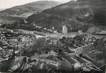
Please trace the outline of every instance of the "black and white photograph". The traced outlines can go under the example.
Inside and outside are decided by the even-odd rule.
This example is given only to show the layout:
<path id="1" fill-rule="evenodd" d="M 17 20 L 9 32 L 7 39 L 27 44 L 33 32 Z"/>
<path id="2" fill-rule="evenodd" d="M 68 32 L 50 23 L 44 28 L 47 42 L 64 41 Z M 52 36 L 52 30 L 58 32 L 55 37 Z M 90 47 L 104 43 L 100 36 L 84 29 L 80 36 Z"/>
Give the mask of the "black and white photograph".
<path id="1" fill-rule="evenodd" d="M 106 73 L 106 0 L 0 0 L 0 73 Z"/>

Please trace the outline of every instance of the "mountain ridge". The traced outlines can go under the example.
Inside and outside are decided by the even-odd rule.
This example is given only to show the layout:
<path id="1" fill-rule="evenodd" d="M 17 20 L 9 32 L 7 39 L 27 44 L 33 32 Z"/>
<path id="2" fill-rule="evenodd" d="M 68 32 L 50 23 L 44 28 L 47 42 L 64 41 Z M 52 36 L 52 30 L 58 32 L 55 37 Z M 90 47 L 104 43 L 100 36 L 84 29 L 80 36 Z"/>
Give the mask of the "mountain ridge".
<path id="1" fill-rule="evenodd" d="M 53 1 L 36 1 L 38 2 L 33 2 L 25 4 L 20 6 L 16 6 L 2 11 L 0 13 L 2 15 L 8 15 L 19 16 L 23 16 L 28 15 L 29 16 L 34 13 L 40 12 L 46 9 L 51 8 L 55 6 L 61 4 L 59 2 Z"/>
<path id="2" fill-rule="evenodd" d="M 55 29 L 61 31 L 62 25 L 64 25 L 68 26 L 69 30 L 72 30 L 69 28 L 74 28 L 74 30 L 83 29 L 85 29 L 82 27 L 86 27 L 84 26 L 88 25 L 87 28 L 89 25 L 96 24 L 101 24 L 102 26 L 102 21 L 104 25 L 105 24 L 103 16 L 104 14 L 103 15 L 101 14 L 105 12 L 104 11 L 102 7 L 104 7 L 104 2 L 101 2 L 98 0 L 99 1 L 95 0 L 79 0 L 77 1 L 71 1 L 67 3 L 60 5 L 57 6 L 50 9 L 47 9 L 42 12 L 38 14 L 35 14 L 29 17 L 27 20 L 29 23 L 33 23 L 40 26 L 50 28 L 55 27 Z M 102 18 L 100 22 L 99 20 L 101 19 L 97 17 L 101 17 Z M 103 1 L 105 0 L 101 0 Z M 95 3 L 92 3 L 93 2 Z M 103 18 L 103 21 L 102 20 Z"/>

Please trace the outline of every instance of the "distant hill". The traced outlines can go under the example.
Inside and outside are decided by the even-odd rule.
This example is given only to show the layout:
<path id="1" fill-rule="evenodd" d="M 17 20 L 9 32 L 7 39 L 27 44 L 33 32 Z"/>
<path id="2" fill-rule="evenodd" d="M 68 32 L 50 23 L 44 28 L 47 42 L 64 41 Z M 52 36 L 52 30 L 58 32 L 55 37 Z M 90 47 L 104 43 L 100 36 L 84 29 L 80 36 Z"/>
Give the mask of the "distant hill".
<path id="1" fill-rule="evenodd" d="M 22 23 L 24 23 L 24 18 L 18 17 L 14 17 L 10 16 L 12 17 L 8 16 L 4 16 L 0 15 L 0 24 L 14 24 L 19 23 L 17 24 Z"/>
<path id="2" fill-rule="evenodd" d="M 56 30 L 61 31 L 62 25 L 64 25 L 68 26 L 69 30 L 69 31 L 73 29 L 75 30 L 80 29 L 84 29 L 82 28 L 86 29 L 86 27 L 85 26 L 89 24 L 89 25 L 92 24 L 99 24 L 104 25 L 105 23 L 105 11 L 104 13 L 105 9 L 105 0 L 100 0 L 102 1 L 98 0 L 80 0 L 76 1 L 71 1 L 67 3 L 54 7 L 50 9 L 45 10 L 42 12 L 38 14 L 34 14 L 30 16 L 27 20 L 29 23 L 35 23 L 33 24 L 48 28 L 52 29 L 50 28 L 55 27 Z"/>
<path id="3" fill-rule="evenodd" d="M 25 21 L 24 21 L 26 18 L 34 13 L 37 13 L 49 8 L 53 7 L 59 4 L 61 4 L 55 1 L 37 1 L 39 2 L 34 2 L 27 4 L 19 6 L 18 6 L 4 10 L 3 9 L 0 13 L 0 27 L 12 28 L 17 29 L 29 29 L 27 30 L 32 29 L 33 26 L 25 24 Z"/>
<path id="4" fill-rule="evenodd" d="M 54 1 L 36 1 L 38 2 L 34 2 L 23 5 L 14 7 L 4 10 L 0 12 L 1 15 L 6 15 L 19 16 L 25 17 L 29 16 L 34 13 L 40 12 L 46 9 L 59 5 L 61 3 Z"/>
<path id="5" fill-rule="evenodd" d="M 0 11 L 3 11 L 5 9 L 0 9 Z"/>

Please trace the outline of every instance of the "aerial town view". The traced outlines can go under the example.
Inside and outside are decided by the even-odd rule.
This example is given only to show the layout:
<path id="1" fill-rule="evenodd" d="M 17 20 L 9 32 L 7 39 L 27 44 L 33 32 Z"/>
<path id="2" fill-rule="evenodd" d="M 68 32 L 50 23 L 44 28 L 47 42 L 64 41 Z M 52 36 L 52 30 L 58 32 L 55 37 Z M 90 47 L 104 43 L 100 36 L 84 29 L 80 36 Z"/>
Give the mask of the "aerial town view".
<path id="1" fill-rule="evenodd" d="M 0 73 L 53 73 L 106 73 L 106 0 L 31 0 L 0 0 Z"/>

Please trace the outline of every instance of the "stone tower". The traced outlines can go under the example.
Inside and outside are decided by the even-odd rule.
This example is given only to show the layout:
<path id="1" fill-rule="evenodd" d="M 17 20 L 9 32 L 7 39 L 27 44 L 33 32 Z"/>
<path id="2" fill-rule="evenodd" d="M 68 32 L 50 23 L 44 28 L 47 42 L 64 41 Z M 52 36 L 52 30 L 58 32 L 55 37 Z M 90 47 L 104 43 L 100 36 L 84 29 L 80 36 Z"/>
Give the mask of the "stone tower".
<path id="1" fill-rule="evenodd" d="M 62 32 L 63 34 L 67 34 L 68 33 L 68 29 L 66 25 L 63 25 L 62 28 Z"/>

